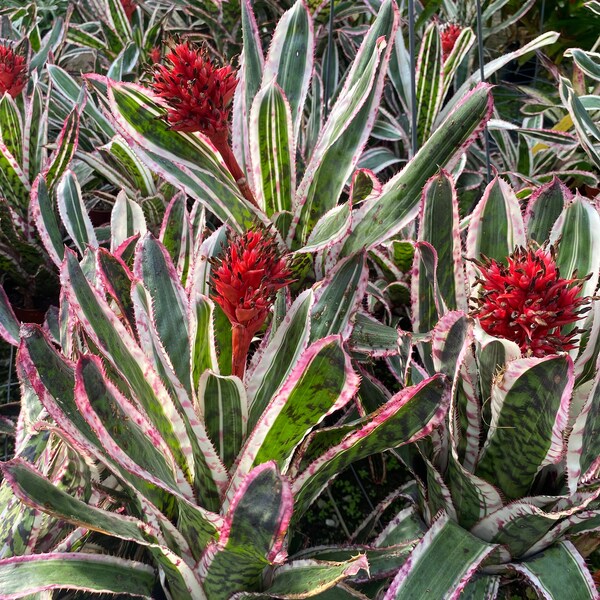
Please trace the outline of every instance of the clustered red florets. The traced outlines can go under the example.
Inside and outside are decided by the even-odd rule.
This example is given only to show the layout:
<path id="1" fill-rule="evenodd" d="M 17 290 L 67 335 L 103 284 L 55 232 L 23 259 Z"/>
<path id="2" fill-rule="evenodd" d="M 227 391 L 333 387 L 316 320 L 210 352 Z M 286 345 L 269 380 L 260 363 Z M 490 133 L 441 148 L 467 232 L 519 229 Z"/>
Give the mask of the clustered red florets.
<path id="1" fill-rule="evenodd" d="M 442 27 L 441 34 L 442 55 L 444 62 L 448 57 L 453 49 L 457 39 L 462 31 L 461 27 L 453 23 L 449 23 Z"/>
<path id="2" fill-rule="evenodd" d="M 131 20 L 131 18 L 136 9 L 137 3 L 133 0 L 121 0 L 121 4 L 124 11 L 128 20 Z"/>
<path id="3" fill-rule="evenodd" d="M 19 95 L 25 86 L 27 79 L 27 67 L 25 58 L 6 45 L 0 45 L 0 97 L 6 92 L 14 98 Z"/>
<path id="4" fill-rule="evenodd" d="M 520 247 L 509 257 L 507 266 L 486 258 L 477 265 L 482 276 L 477 280 L 482 286 L 479 297 L 474 300 L 477 306 L 474 312 L 484 330 L 491 335 L 511 340 L 518 344 L 523 354 L 540 357 L 575 348 L 574 337 L 580 332 L 576 329 L 566 333 L 561 333 L 561 328 L 580 319 L 582 314 L 586 312 L 589 298 L 579 297 L 584 280 L 561 278 L 552 251 L 527 249 Z"/>
<path id="5" fill-rule="evenodd" d="M 242 235 L 233 234 L 225 253 L 215 263 L 212 276 L 215 294 L 211 297 L 221 306 L 233 326 L 243 326 L 249 335 L 254 335 L 264 323 L 273 303 L 276 291 L 291 283 L 290 273 L 285 260 L 280 254 L 274 236 L 264 229 L 254 228 Z"/>
<path id="6" fill-rule="evenodd" d="M 208 135 L 228 129 L 229 109 L 237 83 L 234 70 L 229 66 L 216 68 L 210 60 L 206 51 L 195 47 L 186 42 L 178 44 L 165 57 L 170 65 L 155 65 L 154 70 L 154 78 L 153 89 L 168 105 L 168 122 L 174 130 L 193 132 L 199 131 Z"/>

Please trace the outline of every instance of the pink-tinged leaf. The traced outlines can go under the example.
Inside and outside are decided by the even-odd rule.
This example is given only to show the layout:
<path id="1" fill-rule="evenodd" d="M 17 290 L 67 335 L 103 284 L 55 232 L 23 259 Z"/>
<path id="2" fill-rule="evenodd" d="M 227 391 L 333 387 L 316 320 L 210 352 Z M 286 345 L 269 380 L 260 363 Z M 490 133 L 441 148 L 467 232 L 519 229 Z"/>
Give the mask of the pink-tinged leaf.
<path id="1" fill-rule="evenodd" d="M 56 191 L 57 207 L 63 224 L 74 243 L 82 256 L 88 246 L 98 248 L 98 241 L 93 226 L 89 217 L 83 200 L 81 188 L 75 173 L 68 168 L 57 182 Z"/>
<path id="2" fill-rule="evenodd" d="M 308 507 L 330 480 L 353 462 L 367 456 L 419 440 L 431 434 L 433 430 L 442 424 L 447 411 L 449 400 L 449 391 L 441 374 L 437 374 L 415 386 L 405 388 L 397 394 L 387 403 L 348 433 L 340 441 L 311 463 L 295 479 L 293 485 L 294 496 L 300 513 Z"/>
<path id="3" fill-rule="evenodd" d="M 405 168 L 385 184 L 380 196 L 366 201 L 353 217 L 354 228 L 342 248 L 342 255 L 347 255 L 364 247 L 370 248 L 391 237 L 417 216 L 422 189 L 428 179 L 437 173 L 440 167 L 450 169 L 455 161 L 464 153 L 481 132 L 492 112 L 493 104 L 490 85 L 480 84 L 467 94 L 449 117 L 432 135 Z"/>
<path id="4" fill-rule="evenodd" d="M 253 370 L 246 375 L 246 386 L 250 408 L 249 421 L 249 429 L 252 430 L 277 391 L 284 382 L 308 344 L 310 332 L 310 312 L 314 302 L 314 294 L 311 290 L 307 290 L 298 296 L 284 318 L 273 338 L 268 342 Z"/>
<path id="5" fill-rule="evenodd" d="M 116 253 L 118 247 L 126 240 L 135 235 L 143 236 L 147 230 L 146 221 L 141 206 L 133 200 L 127 197 L 124 191 L 120 191 L 117 197 L 111 213 L 111 235 L 110 246 L 112 254 Z"/>
<path id="6" fill-rule="evenodd" d="M 0 142 L 0 189 L 2 189 L 3 197 L 10 198 L 11 204 L 18 212 L 22 219 L 26 219 L 29 197 L 30 185 L 24 173 L 16 160 L 9 151 L 4 143 Z"/>
<path id="7" fill-rule="evenodd" d="M 272 583 L 265 592 L 270 596 L 279 598 L 300 599 L 320 595 L 333 588 L 339 583 L 349 578 L 355 581 L 358 573 L 363 571 L 365 580 L 369 572 L 369 562 L 365 554 L 355 552 L 344 561 L 340 562 L 329 560 L 301 559 L 292 561 L 279 567 L 274 571 Z"/>
<path id="8" fill-rule="evenodd" d="M 137 400 L 172 449 L 179 465 L 189 477 L 194 471 L 194 461 L 191 442 L 188 436 L 186 424 L 149 359 L 144 355 L 136 341 L 127 330 L 105 300 L 87 281 L 73 253 L 67 250 L 61 273 L 61 282 L 66 292 L 70 309 L 74 311 L 80 323 L 94 343 L 112 364 L 130 383 Z"/>
<path id="9" fill-rule="evenodd" d="M 154 568 L 142 563 L 106 555 L 92 554 L 80 552 L 54 552 L 9 558 L 0 561 L 0 600 L 13 600 L 41 592 L 59 589 L 99 593 L 133 595 L 151 599 L 156 580 Z"/>
<path id="10" fill-rule="evenodd" d="M 524 223 L 518 199 L 511 187 L 506 181 L 496 176 L 487 186 L 481 199 L 472 213 L 466 243 L 466 257 L 480 261 L 482 255 L 500 262 L 505 262 L 506 258 L 514 251 L 515 247 L 527 245 Z M 477 271 L 474 264 L 467 262 L 467 274 L 470 287 L 473 289 Z"/>
<path id="11" fill-rule="evenodd" d="M 387 1 L 382 3 L 377 18 L 371 26 L 353 62 L 343 87 L 320 134 L 296 194 L 294 216 L 287 241 L 290 247 L 299 247 L 306 241 L 318 218 L 332 208 L 337 202 L 345 184 L 355 169 L 374 124 L 392 48 L 392 43 L 398 24 L 398 10 L 394 2 Z"/>
<path id="12" fill-rule="evenodd" d="M 232 147 L 240 166 L 249 178 L 250 187 L 254 188 L 252 178 L 252 170 L 250 160 L 248 125 L 250 111 L 254 98 L 260 87 L 264 69 L 264 56 L 258 27 L 252 7 L 252 0 L 242 0 L 240 4 L 243 42 L 243 48 L 240 58 L 240 66 L 238 72 L 238 82 L 233 104 Z"/>
<path id="13" fill-rule="evenodd" d="M 50 197 L 44 177 L 40 173 L 35 180 L 31 192 L 31 197 L 29 209 L 31 218 L 37 229 L 41 240 L 48 254 L 57 267 L 61 267 L 60 266 L 64 257 L 64 246 L 62 233 L 58 223 L 53 203 Z"/>
<path id="14" fill-rule="evenodd" d="M 293 124 L 293 133 L 291 138 L 291 146 L 295 147 L 309 85 L 313 73 L 314 55 L 314 30 L 313 21 L 307 7 L 304 2 L 296 2 L 280 19 L 273 34 L 263 72 L 263 84 L 274 80 L 282 89 L 290 104 Z"/>
<path id="15" fill-rule="evenodd" d="M 570 598 L 584 598 L 592 600 L 598 600 L 600 595 L 585 560 L 571 542 L 565 541 L 545 550 L 528 560 L 507 565 L 507 568 L 513 569 L 520 574 L 525 576 L 539 595 L 543 600 L 559 600 L 567 593 Z"/>
<path id="16" fill-rule="evenodd" d="M 18 346 L 19 342 L 19 336 L 20 322 L 17 318 L 14 312 L 11 304 L 2 286 L 0 286 L 0 337 L 6 342 L 14 346 Z"/>
<path id="17" fill-rule="evenodd" d="M 161 227 L 159 238 L 160 242 L 166 247 L 177 270 L 178 277 L 184 286 L 186 281 L 189 266 L 192 240 L 191 224 L 186 204 L 187 200 L 184 194 L 178 193 L 173 197 L 166 210 Z"/>
<path id="18" fill-rule="evenodd" d="M 464 588 L 477 571 L 484 560 L 494 550 L 494 546 L 484 543 L 459 526 L 443 513 L 438 517 L 429 530 L 421 539 L 397 574 L 384 596 L 384 600 L 411 600 L 425 597 L 429 595 L 433 598 L 446 598 L 450 600 L 458 600 Z"/>
<path id="19" fill-rule="evenodd" d="M 206 593 L 212 600 L 228 600 L 233 593 L 243 591 L 258 591 L 264 567 L 278 559 L 283 547 L 293 509 L 293 497 L 289 482 L 280 473 L 274 462 L 267 462 L 253 469 L 244 479 L 233 498 L 220 533 L 219 541 L 212 544 L 208 547 L 199 564 L 198 569 Z"/>
<path id="20" fill-rule="evenodd" d="M 306 349 L 297 361 L 287 379 L 265 409 L 249 437 L 236 463 L 236 469 L 228 493 L 230 500 L 245 476 L 252 468 L 261 463 L 274 460 L 284 472 L 296 447 L 326 416 L 345 406 L 357 392 L 359 380 L 351 365 L 350 358 L 343 349 L 341 337 L 337 336 L 329 336 L 314 343 Z"/>
<path id="21" fill-rule="evenodd" d="M 244 199 L 237 185 L 210 140 L 201 134 L 171 130 L 165 118 L 165 109 L 156 99 L 152 92 L 137 84 L 109 82 L 108 94 L 111 110 L 120 132 L 141 160 L 151 169 L 195 199 L 201 202 L 222 221 L 241 232 L 254 224 L 257 220 L 268 224 L 263 212 Z"/>
<path id="22" fill-rule="evenodd" d="M 535 240 L 538 244 L 542 245 L 549 239 L 552 228 L 554 224 L 561 214 L 566 203 L 572 199 L 572 194 L 566 186 L 554 175 L 551 181 L 535 190 L 528 201 L 524 216 L 524 220 L 528 239 Z"/>
<path id="23" fill-rule="evenodd" d="M 23 142 L 23 171 L 28 181 L 33 181 L 42 170 L 42 166 L 46 161 L 47 149 L 47 112 L 48 106 L 44 104 L 40 82 L 34 85 L 32 94 L 25 102 L 26 106 L 25 111 L 25 124 Z"/>
<path id="24" fill-rule="evenodd" d="M 78 108 L 75 107 L 68 116 L 63 126 L 56 143 L 57 147 L 46 164 L 43 173 L 49 190 L 51 190 L 67 168 L 78 146 L 80 117 Z"/>
<path id="25" fill-rule="evenodd" d="M 595 480 L 600 466 L 600 452 L 599 448 L 600 436 L 600 370 L 597 363 L 596 376 L 581 411 L 576 417 L 568 442 L 566 461 L 568 484 L 569 490 L 572 494 L 576 492 L 578 486 Z"/>
<path id="26" fill-rule="evenodd" d="M 437 279 L 439 292 L 449 310 L 468 310 L 465 289 L 464 261 L 462 255 L 461 238 L 459 224 L 459 210 L 457 193 L 453 178 L 450 173 L 442 169 L 439 174 L 428 180 L 423 190 L 419 223 L 418 240 L 429 242 L 436 250 L 438 259 L 437 270 Z"/>

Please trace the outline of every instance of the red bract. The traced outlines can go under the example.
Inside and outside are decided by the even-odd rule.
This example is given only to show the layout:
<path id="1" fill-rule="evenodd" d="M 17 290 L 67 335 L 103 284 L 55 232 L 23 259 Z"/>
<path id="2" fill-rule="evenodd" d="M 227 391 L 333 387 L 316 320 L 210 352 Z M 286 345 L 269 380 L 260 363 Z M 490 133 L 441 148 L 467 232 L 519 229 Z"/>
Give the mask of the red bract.
<path id="1" fill-rule="evenodd" d="M 477 280 L 482 286 L 479 297 L 474 300 L 477 306 L 474 312 L 484 330 L 491 335 L 511 340 L 518 344 L 523 354 L 540 357 L 575 348 L 574 337 L 580 332 L 576 329 L 566 333 L 561 332 L 562 327 L 578 320 L 588 309 L 589 298 L 579 297 L 584 280 L 561 278 L 552 251 L 527 249 L 520 247 L 507 259 L 507 266 L 486 258 L 477 265 L 482 276 Z"/>
<path id="2" fill-rule="evenodd" d="M 149 57 L 153 64 L 154 63 L 159 63 L 161 59 L 162 55 L 161 49 L 158 47 L 154 47 L 150 50 L 149 55 Z"/>
<path id="3" fill-rule="evenodd" d="M 269 232 L 257 228 L 249 231 L 243 235 L 233 235 L 223 256 L 215 262 L 212 275 L 214 292 L 213 299 L 220 305 L 232 324 L 232 374 L 242 378 L 244 374 L 247 356 L 252 338 L 264 323 L 271 308 L 277 291 L 290 283 L 290 272 L 279 252 L 274 238 Z"/>
<path id="4" fill-rule="evenodd" d="M 461 27 L 453 23 L 447 23 L 441 30 L 441 36 L 442 54 L 443 60 L 446 60 L 452 51 L 457 39 L 462 31 Z"/>
<path id="5" fill-rule="evenodd" d="M 218 68 L 213 65 L 205 51 L 186 43 L 177 44 L 165 58 L 171 64 L 167 66 L 159 65 L 154 66 L 154 91 L 166 102 L 168 109 L 168 121 L 173 129 L 191 132 L 199 131 L 210 136 L 217 132 L 227 130 L 231 103 L 237 83 L 234 70 L 229 66 Z"/>
<path id="6" fill-rule="evenodd" d="M 136 9 L 137 3 L 133 0 L 121 0 L 121 4 L 124 11 L 128 19 L 131 20 L 131 18 Z"/>
<path id="7" fill-rule="evenodd" d="M 290 272 L 280 254 L 274 237 L 266 231 L 258 228 L 249 231 L 242 235 L 233 235 L 224 254 L 215 264 L 212 277 L 215 294 L 213 298 L 221 307 L 233 325 L 241 325 L 254 335 L 263 324 L 273 303 L 276 291 L 290 283 Z"/>
<path id="8" fill-rule="evenodd" d="M 25 86 L 27 79 L 27 65 L 24 57 L 16 52 L 8 46 L 0 45 L 0 97 L 6 92 L 14 98 L 18 96 Z"/>

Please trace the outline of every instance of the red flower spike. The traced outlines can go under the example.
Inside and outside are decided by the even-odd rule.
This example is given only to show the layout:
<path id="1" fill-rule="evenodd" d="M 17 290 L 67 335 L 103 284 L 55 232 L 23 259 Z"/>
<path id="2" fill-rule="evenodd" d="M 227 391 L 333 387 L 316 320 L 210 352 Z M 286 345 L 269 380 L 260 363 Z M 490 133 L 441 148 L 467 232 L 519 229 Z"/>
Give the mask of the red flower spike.
<path id="1" fill-rule="evenodd" d="M 291 274 L 279 252 L 274 236 L 264 229 L 254 228 L 242 235 L 233 235 L 224 254 L 214 262 L 212 281 L 214 292 L 213 298 L 223 310 L 232 324 L 232 373 L 243 378 L 248 350 L 252 338 L 264 323 L 273 304 L 276 292 L 291 282 Z"/>
<path id="2" fill-rule="evenodd" d="M 448 23 L 442 27 L 440 35 L 442 48 L 442 57 L 444 61 L 448 58 L 453 49 L 457 39 L 462 31 L 461 27 L 453 23 Z"/>
<path id="3" fill-rule="evenodd" d="M 229 66 L 218 68 L 211 62 L 206 51 L 184 42 L 176 45 L 165 57 L 171 66 L 155 65 L 154 70 L 154 79 L 153 88 L 157 95 L 164 100 L 168 108 L 168 121 L 172 129 L 190 132 L 201 132 L 210 136 L 219 131 L 228 131 L 230 107 L 237 83 L 234 70 Z"/>
<path id="4" fill-rule="evenodd" d="M 6 45 L 0 45 L 0 96 L 6 93 L 15 98 L 19 95 L 25 86 L 27 81 L 27 67 L 25 58 Z"/>
<path id="5" fill-rule="evenodd" d="M 128 20 L 131 20 L 131 18 L 136 9 L 137 5 L 137 3 L 133 0 L 120 0 L 121 2 L 122 7 L 125 13 Z"/>
<path id="6" fill-rule="evenodd" d="M 561 333 L 562 327 L 578 320 L 588 309 L 589 298 L 579 297 L 584 279 L 561 279 L 551 247 L 550 252 L 543 249 L 533 250 L 519 247 L 508 257 L 507 266 L 487 257 L 477 265 L 482 276 L 477 281 L 482 287 L 478 298 L 474 299 L 476 306 L 474 313 L 484 330 L 491 335 L 511 340 L 518 344 L 523 354 L 530 356 L 541 357 L 575 348 L 574 338 L 580 331 L 576 329 L 566 333 Z"/>
<path id="7" fill-rule="evenodd" d="M 152 63 L 155 64 L 160 62 L 162 57 L 162 52 L 160 48 L 155 46 L 151 49 L 149 53 L 149 57 Z"/>

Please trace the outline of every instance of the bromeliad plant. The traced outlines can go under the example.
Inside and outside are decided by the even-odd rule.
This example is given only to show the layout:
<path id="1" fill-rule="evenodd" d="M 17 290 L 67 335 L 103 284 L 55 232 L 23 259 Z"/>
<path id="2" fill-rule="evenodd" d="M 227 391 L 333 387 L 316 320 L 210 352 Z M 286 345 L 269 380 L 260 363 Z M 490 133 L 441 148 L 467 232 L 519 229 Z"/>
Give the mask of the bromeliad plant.
<path id="1" fill-rule="evenodd" d="M 416 476 L 419 488 L 417 505 L 420 515 L 431 527 L 397 575 L 384 598 L 418 598 L 427 588 L 433 597 L 457 597 L 462 590 L 471 597 L 497 597 L 499 583 L 516 575 L 525 578 L 543 598 L 597 598 L 595 585 L 577 545 L 577 535 L 600 528 L 597 430 L 600 401 L 600 303 L 596 297 L 600 266 L 600 214 L 595 203 L 569 192 L 557 179 L 538 189 L 527 202 L 524 217 L 514 191 L 498 176 L 489 185 L 468 222 L 464 259 L 458 215 L 458 200 L 451 175 L 443 171 L 429 181 L 423 192 L 411 287 L 411 313 L 414 343 L 422 358 L 408 367 L 409 382 L 442 371 L 452 380 L 452 397 L 446 426 L 430 440 L 396 452 Z M 434 570 L 440 575 L 433 585 L 428 574 Z M 455 551 L 456 544 L 464 548 L 464 554 Z"/>
<path id="2" fill-rule="evenodd" d="M 449 389 L 440 373 L 403 390 L 378 411 L 345 426 L 343 435 L 308 453 L 301 441 L 327 417 L 333 419 L 351 411 L 359 382 L 346 346 L 368 282 L 364 252 L 348 255 L 319 286 L 305 290 L 291 303 L 281 289 L 270 326 L 257 347 L 244 378 L 231 375 L 231 329 L 220 326 L 210 294 L 237 302 L 222 285 L 226 270 L 235 272 L 249 287 L 256 287 L 256 269 L 239 269 L 235 238 L 215 267 L 211 261 L 228 243 L 224 228 L 202 240 L 203 213 L 198 204 L 190 219 L 181 194 L 169 206 L 160 242 L 148 233 L 123 240 L 115 232 L 111 251 L 89 247 L 80 262 L 72 251 L 63 249 L 61 266 L 62 298 L 59 321 L 48 329 L 25 325 L 21 331 L 18 362 L 28 413 L 21 416 L 18 457 L 4 464 L 2 541 L 4 558 L 0 561 L 1 597 L 18 598 L 38 591 L 65 588 L 151 596 L 158 581 L 173 599 L 226 599 L 239 592 L 262 592 L 281 598 L 315 595 L 368 568 L 370 547 L 354 548 L 340 559 L 286 558 L 286 547 L 299 518 L 328 482 L 353 461 L 428 436 L 444 419 Z M 267 233 L 257 229 L 245 236 L 259 241 L 242 260 L 273 261 L 274 251 Z M 377 551 L 387 570 L 399 567 L 414 543 L 413 539 Z M 276 259 L 271 279 L 261 284 L 286 285 L 284 268 Z M 122 212 L 126 226 L 137 230 L 129 211 Z M 97 545 L 113 548 L 104 556 L 93 553 Z M 236 318 L 243 319 L 244 306 L 236 306 Z M 349 277 L 357 283 L 350 292 L 345 288 Z M 272 290 L 262 287 L 265 306 Z M 10 500 L 10 490 L 23 504 Z"/>

